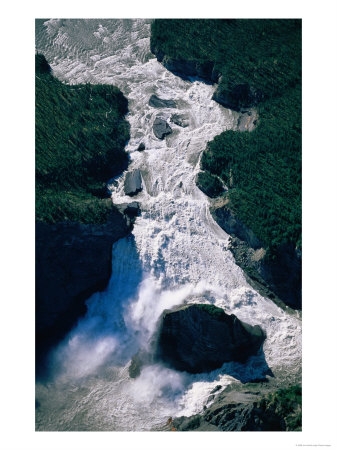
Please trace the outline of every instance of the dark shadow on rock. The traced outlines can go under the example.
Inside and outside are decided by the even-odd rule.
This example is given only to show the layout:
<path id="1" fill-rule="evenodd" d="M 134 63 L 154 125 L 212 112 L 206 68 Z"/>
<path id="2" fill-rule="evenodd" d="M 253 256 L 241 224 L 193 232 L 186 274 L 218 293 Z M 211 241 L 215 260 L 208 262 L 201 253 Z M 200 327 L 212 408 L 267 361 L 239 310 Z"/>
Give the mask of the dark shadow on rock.
<path id="1" fill-rule="evenodd" d="M 160 321 L 154 354 L 156 359 L 165 363 L 180 371 L 186 371 L 190 373 L 197 373 L 210 372 L 219 368 L 226 362 L 233 361 L 244 362 L 252 355 L 257 353 L 265 338 L 265 333 L 258 325 L 252 326 L 241 321 L 234 315 L 226 314 L 224 310 L 213 305 L 205 304 L 190 304 L 164 311 Z"/>
<path id="2" fill-rule="evenodd" d="M 37 311 L 38 317 L 36 340 L 36 377 L 38 381 L 46 381 L 53 370 L 53 358 L 50 357 L 54 350 L 81 321 L 85 321 L 92 312 L 88 308 L 87 301 L 93 294 L 107 299 L 107 311 L 101 311 L 102 317 L 94 317 L 101 326 L 99 330 L 102 335 L 115 332 L 113 325 L 109 326 L 110 310 L 115 317 L 111 323 L 123 321 L 123 304 L 127 299 L 136 294 L 139 285 L 142 279 L 142 268 L 133 236 L 131 235 L 115 243 L 113 247 L 107 236 L 103 235 L 99 247 L 96 240 L 91 243 L 90 236 L 81 235 L 82 240 L 78 241 L 77 227 L 70 229 L 75 233 L 72 237 L 76 242 L 66 259 L 59 242 L 53 244 L 53 252 L 47 252 L 48 258 L 56 252 L 61 255 L 62 270 L 51 275 L 54 279 L 51 285 L 54 289 L 50 304 L 47 301 L 43 312 L 40 307 Z M 69 270 L 75 266 L 76 268 L 71 280 L 67 283 L 64 281 L 63 270 Z M 101 279 L 100 284 L 91 282 L 95 277 L 95 272 L 100 273 Z M 53 312 L 53 304 L 59 305 L 61 298 L 63 307 L 57 311 Z M 123 263 L 132 266 L 129 277 Z M 70 290 L 73 285 L 78 287 L 78 295 L 70 295 L 76 290 Z M 87 260 L 86 266 L 81 265 L 82 260 Z M 89 284 L 86 289 L 81 290 L 85 284 Z M 117 264 L 113 263 L 115 258 L 119 260 Z M 58 239 L 64 239 L 58 233 Z M 54 264 L 59 264 L 54 258 Z M 45 289 L 47 295 L 50 291 Z M 114 267 L 114 273 L 110 270 Z M 83 279 L 89 280 L 85 283 Z"/>
<path id="3" fill-rule="evenodd" d="M 221 374 L 227 374 L 244 383 L 254 381 L 265 381 L 267 376 L 273 376 L 272 372 L 268 366 L 263 351 L 263 342 L 265 338 L 265 332 L 258 326 L 252 326 L 240 321 L 235 315 L 227 315 L 223 309 L 207 304 L 189 304 L 164 311 L 159 321 L 156 333 L 152 336 L 148 351 L 141 350 L 133 357 L 129 371 L 131 377 L 136 378 L 140 374 L 143 367 L 156 363 L 160 363 L 172 369 L 190 374 L 197 374 L 200 379 L 208 380 Z"/>

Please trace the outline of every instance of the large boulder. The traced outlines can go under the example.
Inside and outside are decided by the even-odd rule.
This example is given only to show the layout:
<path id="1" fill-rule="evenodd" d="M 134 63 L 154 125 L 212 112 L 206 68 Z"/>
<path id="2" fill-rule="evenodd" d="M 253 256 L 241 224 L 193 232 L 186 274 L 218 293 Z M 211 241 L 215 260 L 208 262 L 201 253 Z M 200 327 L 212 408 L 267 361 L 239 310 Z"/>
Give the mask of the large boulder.
<path id="1" fill-rule="evenodd" d="M 140 207 L 138 202 L 132 202 L 128 204 L 125 210 L 125 214 L 130 217 L 132 218 L 140 215 Z"/>
<path id="2" fill-rule="evenodd" d="M 141 214 L 141 211 L 140 206 L 138 202 L 133 202 L 129 203 L 124 203 L 116 205 L 115 205 L 119 212 L 122 213 L 125 219 L 128 226 L 131 227 L 133 226 L 135 222 L 137 217 Z"/>
<path id="3" fill-rule="evenodd" d="M 125 178 L 124 185 L 124 191 L 126 195 L 133 196 L 138 194 L 142 189 L 142 183 L 141 174 L 139 169 L 137 169 L 127 173 Z"/>
<path id="4" fill-rule="evenodd" d="M 171 133 L 172 133 L 172 129 L 164 119 L 157 117 L 154 122 L 153 126 L 153 130 L 155 135 L 158 139 L 164 139 L 165 136 Z"/>
<path id="5" fill-rule="evenodd" d="M 172 100 L 168 100 L 162 99 L 158 97 L 155 95 L 151 95 L 150 99 L 149 100 L 149 105 L 156 108 L 176 108 L 176 103 Z"/>
<path id="6" fill-rule="evenodd" d="M 245 362 L 249 356 L 257 353 L 265 338 L 263 330 L 258 326 L 252 326 L 240 321 L 235 315 L 228 315 L 220 308 L 206 304 L 193 304 L 170 310 L 164 311 L 161 322 L 156 343 L 155 358 L 169 365 L 178 370 L 194 373 L 208 372 L 221 367 L 225 362 L 232 361 Z"/>
<path id="7" fill-rule="evenodd" d="M 188 119 L 183 116 L 177 114 L 173 114 L 171 117 L 171 122 L 179 126 L 184 128 L 188 126 L 189 124 Z"/>
<path id="8" fill-rule="evenodd" d="M 140 143 L 137 149 L 137 151 L 144 151 L 146 147 L 145 148 L 145 144 L 143 143 L 144 142 Z"/>

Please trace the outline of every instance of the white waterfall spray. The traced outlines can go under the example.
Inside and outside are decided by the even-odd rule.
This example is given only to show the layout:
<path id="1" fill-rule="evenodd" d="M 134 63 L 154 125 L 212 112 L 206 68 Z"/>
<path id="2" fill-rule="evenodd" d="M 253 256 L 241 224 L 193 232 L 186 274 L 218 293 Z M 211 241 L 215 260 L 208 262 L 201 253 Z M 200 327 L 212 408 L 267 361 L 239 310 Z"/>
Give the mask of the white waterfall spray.
<path id="1" fill-rule="evenodd" d="M 40 406 L 37 412 L 37 430 L 147 430 L 166 421 L 170 415 L 190 415 L 200 411 L 214 386 L 220 384 L 224 386 L 236 379 L 246 380 L 263 375 L 266 367 L 270 368 L 276 377 L 296 380 L 300 376 L 301 354 L 301 322 L 295 315 L 289 315 L 268 299 L 262 297 L 248 285 L 242 272 L 227 249 L 228 236 L 213 220 L 209 212 L 209 199 L 194 185 L 201 153 L 212 138 L 223 131 L 235 127 L 238 115 L 211 100 L 215 87 L 197 80 L 185 81 L 166 70 L 149 52 L 150 21 L 142 20 L 51 20 L 37 25 L 37 48 L 49 60 L 55 76 L 67 83 L 104 83 L 117 85 L 129 100 L 128 120 L 131 126 L 131 137 L 126 149 L 130 155 L 130 170 L 137 168 L 142 171 L 143 191 L 136 196 L 143 214 L 137 220 L 131 237 L 120 240 L 113 246 L 112 277 L 105 292 L 94 294 L 88 301 L 88 313 L 54 353 L 54 377 L 48 384 L 37 384 L 36 391 Z M 246 364 L 227 363 L 220 369 L 209 374 L 191 375 L 170 370 L 158 364 L 144 368 L 138 380 L 130 379 L 128 369 L 132 355 L 146 345 L 155 330 L 158 319 L 163 310 L 186 302 L 209 302 L 223 308 L 247 323 L 260 325 L 268 334 L 263 348 L 265 361 L 253 356 Z M 184 128 L 169 122 L 174 132 L 161 142 L 152 132 L 153 121 L 159 115 L 169 121 L 173 112 L 184 116 L 190 125 Z M 118 204 L 131 201 L 123 192 L 124 175 L 111 184 L 113 202 Z M 148 103 L 151 94 L 176 101 L 177 108 L 154 109 Z M 142 152 L 135 151 L 142 141 L 147 149 Z"/>

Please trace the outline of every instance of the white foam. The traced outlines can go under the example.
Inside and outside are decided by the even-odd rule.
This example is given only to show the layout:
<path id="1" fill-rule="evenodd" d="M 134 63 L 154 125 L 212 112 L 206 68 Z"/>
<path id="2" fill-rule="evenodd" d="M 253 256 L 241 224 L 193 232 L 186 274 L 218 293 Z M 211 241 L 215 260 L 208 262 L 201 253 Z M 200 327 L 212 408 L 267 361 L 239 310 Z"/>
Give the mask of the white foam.
<path id="1" fill-rule="evenodd" d="M 82 375 L 97 377 L 95 383 L 88 377 L 85 396 L 87 402 L 79 401 L 77 414 L 84 413 L 90 408 L 97 410 L 94 420 L 98 429 L 148 429 L 164 420 L 167 415 L 192 414 L 201 410 L 214 386 L 218 384 L 224 386 L 236 379 L 260 377 L 267 364 L 277 377 L 295 379 L 300 375 L 301 355 L 301 323 L 298 317 L 285 313 L 271 301 L 262 297 L 248 285 L 242 272 L 227 249 L 228 236 L 214 221 L 209 212 L 209 199 L 195 186 L 195 177 L 198 172 L 200 156 L 208 141 L 223 131 L 235 127 L 238 114 L 225 109 L 211 99 L 215 88 L 199 81 L 185 81 L 169 72 L 151 55 L 149 47 L 150 23 L 142 20 L 126 21 L 111 20 L 71 21 L 47 21 L 46 29 L 38 32 L 38 47 L 52 63 L 54 74 L 67 83 L 112 83 L 118 86 L 129 99 L 129 113 L 127 118 L 131 126 L 131 136 L 127 146 L 131 161 L 130 170 L 138 168 L 142 171 L 143 190 L 135 199 L 141 203 L 142 215 L 137 219 L 133 232 L 134 240 L 124 239 L 115 244 L 113 252 L 112 275 L 109 286 L 104 293 L 96 294 L 88 301 L 89 310 L 88 315 L 73 332 L 73 339 L 62 350 L 69 360 L 74 356 L 73 363 L 65 364 L 64 373 L 72 374 L 74 365 L 80 364 Z M 258 324 L 266 331 L 267 337 L 263 347 L 265 361 L 257 357 L 250 360 L 246 365 L 228 364 L 209 375 L 182 375 L 159 366 L 143 369 L 139 379 L 129 380 L 127 369 L 132 354 L 147 343 L 163 310 L 182 302 L 211 302 L 251 324 Z M 174 111 L 188 118 L 189 126 L 185 128 L 169 123 L 174 132 L 161 142 L 153 135 L 152 126 L 157 114 L 169 120 Z M 178 106 L 177 110 L 152 108 L 147 102 L 153 92 L 160 97 L 174 99 Z M 57 422 L 57 415 L 48 404 L 48 397 L 41 396 L 45 399 L 38 417 L 41 429 L 46 426 L 47 420 Z M 112 198 L 115 203 L 129 202 L 131 198 L 123 194 L 124 175 L 111 184 Z M 115 367 L 113 387 L 104 370 L 124 363 L 124 371 Z M 97 393 L 105 390 L 109 402 L 103 402 Z M 140 142 L 145 142 L 146 150 L 142 152 L 135 151 Z M 83 343 L 88 343 L 87 357 L 82 354 Z M 95 316 L 100 318 L 92 328 L 89 324 Z M 106 422 L 103 416 L 112 413 L 113 420 Z M 63 391 L 69 390 L 69 385 L 64 382 Z M 134 413 L 141 409 L 141 419 Z M 36 392 L 44 392 L 40 385 Z"/>

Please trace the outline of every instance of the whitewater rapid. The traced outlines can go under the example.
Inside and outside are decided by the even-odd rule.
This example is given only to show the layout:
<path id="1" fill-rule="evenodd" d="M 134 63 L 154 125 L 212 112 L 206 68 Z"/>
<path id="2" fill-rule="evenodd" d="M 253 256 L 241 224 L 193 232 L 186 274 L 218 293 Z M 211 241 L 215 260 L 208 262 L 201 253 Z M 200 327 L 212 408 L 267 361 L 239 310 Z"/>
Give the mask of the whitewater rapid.
<path id="1" fill-rule="evenodd" d="M 130 154 L 129 170 L 141 169 L 144 190 L 133 199 L 140 203 L 142 214 L 137 219 L 131 236 L 114 243 L 112 257 L 112 275 L 107 289 L 102 293 L 94 294 L 87 302 L 88 312 L 51 356 L 52 376 L 48 382 L 38 382 L 36 388 L 37 406 L 35 427 L 39 430 L 150 430 L 162 426 L 170 416 L 189 415 L 202 411 L 212 389 L 219 384 L 224 387 L 237 379 L 242 382 L 272 374 L 281 383 L 299 381 L 301 374 L 301 319 L 295 314 L 288 314 L 268 299 L 261 296 L 248 285 L 241 270 L 236 264 L 228 248 L 228 236 L 214 221 L 209 212 L 209 200 L 195 185 L 201 154 L 207 142 L 226 129 L 236 129 L 238 114 L 222 107 L 211 99 L 215 87 L 198 80 L 183 80 L 165 69 L 150 52 L 150 21 L 146 20 L 38 20 L 36 24 L 36 49 L 45 55 L 56 77 L 69 84 L 88 83 L 104 83 L 117 85 L 128 99 L 131 137 L 125 150 Z M 132 356 L 141 348 L 145 348 L 156 328 L 158 318 L 164 309 L 190 302 L 212 303 L 251 325 L 259 324 L 268 336 L 263 346 L 263 354 L 250 358 L 246 364 L 227 363 L 220 369 L 209 374 L 191 375 L 170 370 L 158 364 L 144 368 L 137 379 L 130 379 L 128 370 Z M 111 196 L 115 204 L 130 202 L 123 189 L 125 174 L 110 182 Z M 158 115 L 168 121 L 174 132 L 161 142 L 152 132 L 153 122 Z M 148 105 L 151 94 L 176 101 L 177 108 L 154 108 Z M 190 123 L 185 129 L 169 121 L 174 112 L 184 117 Z M 147 149 L 138 153 L 137 148 L 142 141 Z"/>

